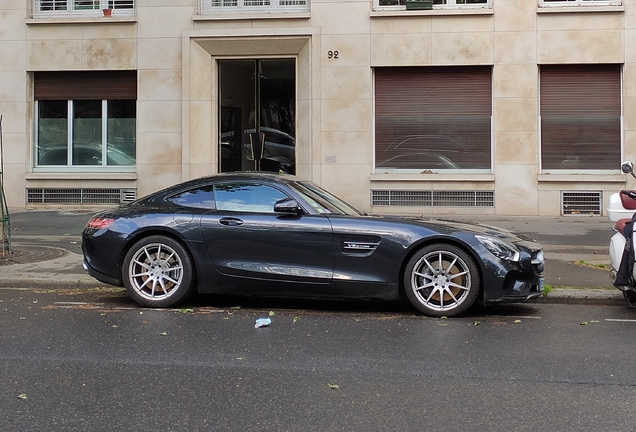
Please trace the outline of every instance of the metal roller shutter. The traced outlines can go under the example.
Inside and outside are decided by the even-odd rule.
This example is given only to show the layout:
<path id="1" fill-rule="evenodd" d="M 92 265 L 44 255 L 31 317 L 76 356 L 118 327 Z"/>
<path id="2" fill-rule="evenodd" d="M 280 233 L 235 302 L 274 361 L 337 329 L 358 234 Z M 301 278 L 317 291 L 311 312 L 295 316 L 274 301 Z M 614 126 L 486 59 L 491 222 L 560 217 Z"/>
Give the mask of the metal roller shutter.
<path id="1" fill-rule="evenodd" d="M 542 169 L 606 170 L 620 168 L 621 130 L 621 83 L 620 64 L 605 64 L 601 65 L 541 65 L 540 74 L 541 155 Z"/>
<path id="2" fill-rule="evenodd" d="M 54 72 L 34 72 L 34 96 L 36 100 L 137 100 L 137 71 L 80 71 L 62 72 L 56 71 Z"/>
<path id="3" fill-rule="evenodd" d="M 465 67 L 405 67 L 375 68 L 375 142 L 376 172 L 387 170 L 403 170 L 416 171 L 454 169 L 491 169 L 492 70 L 490 66 Z"/>

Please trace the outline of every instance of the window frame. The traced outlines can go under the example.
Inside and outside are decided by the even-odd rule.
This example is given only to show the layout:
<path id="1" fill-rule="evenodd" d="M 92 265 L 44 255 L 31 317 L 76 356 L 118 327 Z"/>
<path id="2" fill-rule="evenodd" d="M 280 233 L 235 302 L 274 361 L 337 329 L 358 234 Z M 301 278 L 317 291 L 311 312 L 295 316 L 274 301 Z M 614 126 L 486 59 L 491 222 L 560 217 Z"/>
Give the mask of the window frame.
<path id="1" fill-rule="evenodd" d="M 450 174 L 489 174 L 493 173 L 494 155 L 493 147 L 494 139 L 493 121 L 494 117 L 493 88 L 492 80 L 493 76 L 492 66 L 465 65 L 463 66 L 384 67 L 374 69 L 373 114 L 373 174 L 378 175 L 418 175 L 427 173 Z M 476 152 L 481 146 L 465 146 L 464 139 L 474 137 L 473 132 L 485 133 L 486 129 L 480 130 L 478 126 L 469 128 L 470 132 L 457 136 L 447 136 L 439 130 L 425 128 L 421 131 L 404 128 L 397 131 L 393 128 L 387 129 L 397 134 L 389 145 L 387 139 L 391 134 L 382 135 L 378 133 L 378 123 L 393 116 L 381 117 L 378 113 L 379 98 L 377 77 L 379 69 L 404 69 L 407 74 L 418 74 L 417 69 L 430 69 L 433 75 L 423 77 L 422 87 L 432 86 L 439 90 L 430 94 L 433 98 L 438 97 L 441 89 L 427 80 L 435 77 L 452 76 L 453 70 L 457 69 L 464 78 L 472 76 L 478 81 L 464 85 L 477 85 L 482 97 L 471 97 L 472 105 L 464 114 L 466 118 L 475 117 L 480 104 L 488 100 L 490 112 L 484 112 L 482 117 L 488 117 L 487 130 L 488 136 L 488 166 L 476 168 L 463 168 L 457 165 L 466 162 L 466 155 L 451 159 L 445 156 L 464 146 L 464 150 L 459 153 Z M 382 167 L 377 165 L 402 157 L 402 155 L 392 156 L 385 160 L 378 161 L 378 148 L 386 147 L 385 151 L 390 151 L 391 147 L 396 148 L 412 138 L 449 143 L 456 147 L 420 148 L 406 147 L 403 151 L 410 151 L 415 155 L 424 155 L 428 152 L 439 157 L 439 163 L 447 166 L 420 166 L 413 168 Z M 394 107 L 381 108 L 388 114 L 398 111 L 407 113 L 418 112 L 423 119 L 430 119 L 433 112 L 453 110 L 446 102 L 439 105 L 434 104 L 435 98 L 423 105 L 429 106 L 430 112 L 416 111 L 422 107 L 413 104 L 412 96 L 416 93 L 412 91 L 406 99 L 395 100 L 391 105 L 398 104 L 404 105 L 401 110 Z M 407 90 L 398 88 L 392 89 L 385 87 L 380 94 L 401 94 Z M 488 86 L 489 92 L 486 98 L 486 82 L 478 78 L 480 74 L 489 74 Z M 400 82 L 406 83 L 411 86 L 404 78 L 400 78 Z M 461 86 L 457 86 L 458 92 L 463 93 Z M 478 121 L 476 125 L 483 124 Z"/>
<path id="2" fill-rule="evenodd" d="M 199 0 L 199 8 L 201 15 L 213 15 L 234 14 L 238 15 L 249 14 L 269 14 L 309 13 L 311 8 L 311 0 Z M 262 2 L 262 5 L 255 4 L 251 5 L 248 3 Z"/>
<path id="3" fill-rule="evenodd" d="M 30 155 L 32 172 L 136 172 L 136 167 L 138 163 L 137 154 L 137 129 L 139 112 L 138 91 L 138 75 L 137 70 L 101 70 L 97 71 L 38 71 L 32 72 L 33 85 L 33 107 Z M 131 122 L 129 131 L 116 125 L 114 133 L 122 132 L 123 147 L 130 146 L 127 154 L 134 157 L 134 165 L 107 165 L 108 159 L 102 158 L 102 165 L 69 165 L 67 156 L 67 165 L 39 165 L 38 158 L 40 142 L 40 101 L 51 101 L 66 102 L 67 111 L 64 115 L 66 123 L 67 136 L 65 138 L 68 146 L 73 144 L 72 129 L 73 116 L 72 111 L 68 109 L 68 101 L 83 101 L 128 101 L 129 106 L 123 105 L 122 116 L 118 116 L 116 112 L 109 118 L 108 103 L 102 113 L 102 132 L 107 137 L 102 139 L 102 145 L 110 139 L 113 139 L 113 148 L 119 149 L 119 141 L 108 136 L 108 120 L 131 118 L 134 113 L 134 130 Z M 125 123 L 120 125 L 126 127 Z"/>
<path id="4" fill-rule="evenodd" d="M 573 7 L 616 6 L 622 6 L 622 0 L 538 0 L 538 6 L 542 8 L 561 7 Z"/>
<path id="5" fill-rule="evenodd" d="M 540 173 L 545 174 L 606 174 L 619 172 L 620 163 L 623 159 L 625 137 L 624 132 L 624 107 L 623 80 L 624 64 L 598 64 L 554 65 L 539 65 L 539 92 L 538 125 L 539 142 L 538 149 L 538 157 Z M 544 162 L 544 148 L 552 149 L 545 141 L 544 124 L 544 118 L 550 118 L 543 115 L 545 94 L 544 87 L 549 86 L 551 82 L 543 83 L 543 77 L 554 72 L 547 72 L 547 69 L 564 68 L 570 69 L 580 67 L 583 73 L 588 73 L 596 67 L 601 68 L 601 74 L 603 68 L 618 67 L 618 87 L 616 91 L 618 98 L 618 128 L 617 135 L 619 140 L 618 145 L 618 157 L 616 161 L 616 168 L 599 168 L 571 167 L 567 166 L 568 159 L 564 159 L 561 163 L 566 165 L 556 168 L 546 168 Z M 571 107 L 589 106 L 591 102 L 582 103 L 579 101 L 570 103 Z M 567 111 L 567 116 L 576 116 L 576 108 Z M 559 142 L 567 142 L 566 136 L 559 136 Z M 596 90 L 596 94 L 607 94 L 609 92 Z M 558 87 L 558 81 L 552 80 L 552 85 Z M 550 104 L 546 108 L 555 111 L 554 106 Z M 610 82 L 594 78 L 594 82 Z M 573 155 L 578 158 L 580 154 L 586 156 L 585 152 Z M 566 102 L 567 98 L 556 98 Z M 604 103 L 600 106 L 609 106 L 609 103 Z M 565 123 L 564 128 L 572 125 Z M 550 99 L 555 99 L 554 95 L 550 95 Z M 582 94 L 579 90 L 575 94 Z M 548 131 L 554 133 L 554 129 Z M 567 81 L 572 82 L 565 76 Z"/>
<path id="6" fill-rule="evenodd" d="M 105 16 L 104 10 L 110 9 L 113 16 L 136 16 L 137 0 L 32 0 L 32 12 L 33 18 L 60 18 L 79 17 L 101 17 Z"/>
<path id="7" fill-rule="evenodd" d="M 35 100 L 34 107 L 34 123 L 32 164 L 34 172 L 135 172 L 137 165 L 137 156 L 135 150 L 135 163 L 132 165 L 108 165 L 108 153 L 109 149 L 108 138 L 108 99 L 101 99 L 101 150 L 102 156 L 100 165 L 73 165 L 74 139 L 73 133 L 74 123 L 74 99 L 67 99 L 67 116 L 66 120 L 67 134 L 67 160 L 66 165 L 40 165 L 38 161 L 39 151 L 40 145 L 39 141 L 40 119 L 40 100 Z M 135 121 L 137 121 L 137 101 L 135 101 Z"/>
<path id="8" fill-rule="evenodd" d="M 456 1 L 458 0 L 442 0 L 448 2 L 447 4 L 433 4 L 433 10 L 440 9 L 492 9 L 492 0 L 486 0 L 486 3 L 470 4 L 457 4 Z M 400 5 L 399 2 L 402 0 L 394 0 L 398 2 L 398 5 L 380 5 L 380 0 L 374 0 L 373 3 L 374 10 L 406 10 L 406 5 Z"/>

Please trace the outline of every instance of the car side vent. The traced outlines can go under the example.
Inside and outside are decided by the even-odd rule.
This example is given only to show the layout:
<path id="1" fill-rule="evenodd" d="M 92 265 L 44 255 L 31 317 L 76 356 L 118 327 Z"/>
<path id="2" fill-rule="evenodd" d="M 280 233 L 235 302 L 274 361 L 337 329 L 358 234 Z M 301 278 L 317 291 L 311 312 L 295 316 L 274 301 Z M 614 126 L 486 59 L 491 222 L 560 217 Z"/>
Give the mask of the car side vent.
<path id="1" fill-rule="evenodd" d="M 358 236 L 356 237 L 346 237 L 342 238 L 342 243 L 341 248 L 342 252 L 350 254 L 355 254 L 368 256 L 376 250 L 380 244 L 382 238 L 375 236 Z"/>
<path id="2" fill-rule="evenodd" d="M 494 191 L 441 191 L 419 190 L 371 190 L 371 206 L 398 206 L 453 207 L 494 207 Z"/>
<path id="3" fill-rule="evenodd" d="M 561 191 L 561 207 L 562 215 L 566 216 L 591 215 L 602 215 L 602 206 L 603 200 L 602 191 Z"/>
<path id="4" fill-rule="evenodd" d="M 130 202 L 136 199 L 136 189 L 129 188 L 127 189 L 90 189 L 86 188 L 70 189 L 36 188 L 26 188 L 26 200 L 27 204 L 118 204 Z"/>

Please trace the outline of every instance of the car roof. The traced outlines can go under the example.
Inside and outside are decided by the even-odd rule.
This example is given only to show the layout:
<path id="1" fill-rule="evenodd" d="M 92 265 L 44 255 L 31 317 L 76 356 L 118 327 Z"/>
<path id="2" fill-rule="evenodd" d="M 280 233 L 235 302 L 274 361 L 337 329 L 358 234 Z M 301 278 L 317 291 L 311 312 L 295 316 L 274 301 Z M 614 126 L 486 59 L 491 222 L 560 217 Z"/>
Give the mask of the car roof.
<path id="1" fill-rule="evenodd" d="M 271 172 L 260 172 L 242 171 L 240 172 L 234 172 L 214 174 L 186 181 L 175 186 L 190 184 L 197 184 L 209 182 L 216 182 L 228 180 L 234 181 L 237 180 L 265 180 L 280 183 L 287 183 L 301 180 L 297 177 L 289 174 L 282 174 Z"/>
<path id="2" fill-rule="evenodd" d="M 293 175 L 287 174 L 282 174 L 270 172 L 253 172 L 247 171 L 245 172 L 234 172 L 214 174 L 178 183 L 143 197 L 139 201 L 151 201 L 155 199 L 161 199 L 167 195 L 198 185 L 202 185 L 213 182 L 236 181 L 266 181 L 281 184 L 288 184 L 292 182 L 300 181 L 301 179 Z"/>

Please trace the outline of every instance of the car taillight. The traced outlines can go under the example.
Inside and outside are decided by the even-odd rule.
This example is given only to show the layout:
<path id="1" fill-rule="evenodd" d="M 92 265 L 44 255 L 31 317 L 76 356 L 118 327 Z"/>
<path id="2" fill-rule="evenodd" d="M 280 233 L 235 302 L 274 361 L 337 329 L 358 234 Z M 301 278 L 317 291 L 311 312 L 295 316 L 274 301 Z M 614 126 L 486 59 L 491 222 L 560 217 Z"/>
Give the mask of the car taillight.
<path id="1" fill-rule="evenodd" d="M 89 220 L 87 224 L 87 228 L 99 229 L 103 229 L 106 228 L 111 225 L 114 221 L 114 219 L 108 218 L 93 218 Z"/>

